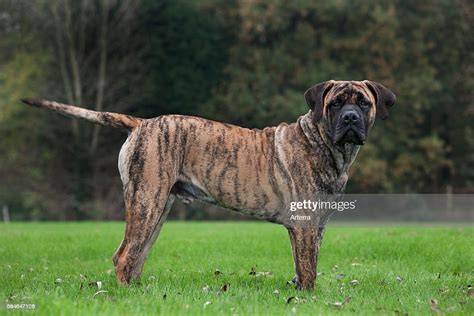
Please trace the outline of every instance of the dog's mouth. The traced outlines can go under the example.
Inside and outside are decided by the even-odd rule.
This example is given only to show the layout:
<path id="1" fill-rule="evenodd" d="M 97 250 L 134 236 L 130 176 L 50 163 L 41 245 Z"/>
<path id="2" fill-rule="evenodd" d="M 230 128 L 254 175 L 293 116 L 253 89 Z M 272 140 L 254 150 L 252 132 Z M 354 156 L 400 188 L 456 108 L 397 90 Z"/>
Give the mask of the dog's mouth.
<path id="1" fill-rule="evenodd" d="M 366 137 L 365 134 L 361 128 L 357 126 L 344 126 L 344 127 L 337 129 L 334 135 L 333 139 L 335 144 L 338 145 L 352 144 L 359 145 L 364 145 L 366 141 Z"/>

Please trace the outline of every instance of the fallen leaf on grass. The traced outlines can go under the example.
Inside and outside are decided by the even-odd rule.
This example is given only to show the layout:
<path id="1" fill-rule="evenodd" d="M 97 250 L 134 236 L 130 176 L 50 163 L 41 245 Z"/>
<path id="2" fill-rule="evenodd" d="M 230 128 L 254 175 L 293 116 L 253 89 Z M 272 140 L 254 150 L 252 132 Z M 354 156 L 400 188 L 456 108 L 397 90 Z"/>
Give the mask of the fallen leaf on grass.
<path id="1" fill-rule="evenodd" d="M 108 293 L 108 291 L 102 290 L 97 292 L 92 296 L 95 297 L 100 294 L 107 293 Z"/>
<path id="2" fill-rule="evenodd" d="M 357 280 L 355 279 L 353 280 L 349 283 L 353 286 L 359 285 L 361 283 Z"/>
<path id="3" fill-rule="evenodd" d="M 468 297 L 471 297 L 469 298 L 474 299 L 474 293 L 471 286 L 468 286 L 467 293 Z"/>
<path id="4" fill-rule="evenodd" d="M 307 303 L 307 299 L 303 297 L 298 297 L 292 296 L 287 299 L 286 304 L 291 304 L 289 303 L 294 302 L 294 304 L 302 304 Z"/>
<path id="5" fill-rule="evenodd" d="M 257 277 L 263 277 L 261 276 L 265 277 L 272 276 L 272 272 L 267 271 L 265 272 L 257 272 L 255 268 L 253 267 L 252 266 L 250 273 L 249 271 L 249 275 L 253 275 Z"/>
<path id="6" fill-rule="evenodd" d="M 286 302 L 286 304 L 288 304 L 294 299 L 296 299 L 296 297 L 292 296 L 294 297 L 289 297 Z"/>
<path id="7" fill-rule="evenodd" d="M 230 285 L 229 283 L 225 283 L 221 288 L 220 290 L 223 292 L 226 292 L 228 289 Z"/>
<path id="8" fill-rule="evenodd" d="M 362 266 L 362 264 L 360 263 L 355 262 L 351 264 L 351 266 L 356 267 Z"/>
<path id="9" fill-rule="evenodd" d="M 345 274 L 344 273 L 340 273 L 335 276 L 337 280 L 339 280 L 345 277 Z"/>
<path id="10" fill-rule="evenodd" d="M 438 292 L 441 294 L 445 293 L 449 291 L 449 288 L 447 287 L 442 287 L 444 288 L 440 288 L 439 287 Z"/>
<path id="11" fill-rule="evenodd" d="M 203 305 L 204 309 L 205 308 L 209 305 L 213 303 L 210 301 L 206 301 Z"/>
<path id="12" fill-rule="evenodd" d="M 80 290 L 82 290 L 84 285 L 83 283 L 86 281 L 87 277 L 88 276 L 84 275 L 80 274 Z"/>
<path id="13" fill-rule="evenodd" d="M 438 305 L 438 301 L 434 299 L 431 299 L 430 302 L 430 307 L 432 311 L 436 312 L 437 315 L 444 315 L 444 312 L 440 309 Z"/>
<path id="14" fill-rule="evenodd" d="M 297 278 L 296 276 L 291 280 L 287 281 L 287 285 L 296 285 L 297 283 Z"/>
<path id="15" fill-rule="evenodd" d="M 404 281 L 404 279 L 402 277 L 398 276 L 397 275 L 396 280 L 400 283 Z"/>
<path id="16" fill-rule="evenodd" d="M 343 302 L 336 302 L 329 304 L 332 306 L 338 308 L 342 308 L 342 307 L 350 302 L 352 298 L 350 297 L 346 297 Z"/>
<path id="17" fill-rule="evenodd" d="M 211 290 L 211 287 L 207 285 L 206 286 L 202 288 L 202 291 L 207 293 L 208 292 L 212 291 Z"/>
<path id="18" fill-rule="evenodd" d="M 273 294 L 278 295 L 280 293 L 279 290 L 275 290 L 274 289 Z"/>
<path id="19" fill-rule="evenodd" d="M 95 286 L 99 289 L 103 288 L 102 287 L 102 282 L 100 281 L 94 281 L 96 282 L 91 282 L 88 284 L 90 288 L 91 287 Z"/>

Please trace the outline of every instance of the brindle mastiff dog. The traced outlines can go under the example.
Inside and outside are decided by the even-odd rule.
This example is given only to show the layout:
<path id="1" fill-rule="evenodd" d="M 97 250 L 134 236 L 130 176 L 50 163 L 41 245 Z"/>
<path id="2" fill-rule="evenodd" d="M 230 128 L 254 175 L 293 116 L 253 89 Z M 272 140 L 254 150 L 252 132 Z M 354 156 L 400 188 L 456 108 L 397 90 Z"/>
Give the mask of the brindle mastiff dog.
<path id="1" fill-rule="evenodd" d="M 370 81 L 330 81 L 315 85 L 304 93 L 310 111 L 291 124 L 284 123 L 261 130 L 249 129 L 195 117 L 176 115 L 166 115 L 150 119 L 143 119 L 115 113 L 98 112 L 55 102 L 28 99 L 23 101 L 29 105 L 51 109 L 70 116 L 82 118 L 98 124 L 119 128 L 130 133 L 121 149 L 118 162 L 121 179 L 123 183 L 126 212 L 126 225 L 125 236 L 113 258 L 118 282 L 125 284 L 140 275 L 146 258 L 175 199 L 190 203 L 195 199 L 204 201 L 285 226 L 289 233 L 294 259 L 296 274 L 294 281 L 299 289 L 312 289 L 315 283 L 317 259 L 326 224 L 332 211 L 319 211 L 312 215 L 310 222 L 304 225 L 290 218 L 289 204 L 294 201 L 315 200 L 319 194 L 342 194 L 348 179 L 348 170 L 361 146 L 365 143 L 376 116 L 387 118 L 389 108 L 395 104 L 395 95 L 383 85 Z"/>

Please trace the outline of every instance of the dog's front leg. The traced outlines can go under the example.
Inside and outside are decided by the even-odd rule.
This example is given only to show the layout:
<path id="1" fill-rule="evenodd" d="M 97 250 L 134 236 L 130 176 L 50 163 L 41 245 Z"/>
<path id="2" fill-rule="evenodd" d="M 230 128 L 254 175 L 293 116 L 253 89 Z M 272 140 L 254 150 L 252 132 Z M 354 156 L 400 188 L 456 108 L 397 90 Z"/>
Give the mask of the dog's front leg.
<path id="1" fill-rule="evenodd" d="M 298 289 L 303 290 L 312 290 L 314 287 L 316 276 L 317 255 L 319 251 L 318 232 L 318 228 L 314 227 L 298 227 L 296 228 L 288 228 L 294 260 L 296 273 L 296 284 Z"/>

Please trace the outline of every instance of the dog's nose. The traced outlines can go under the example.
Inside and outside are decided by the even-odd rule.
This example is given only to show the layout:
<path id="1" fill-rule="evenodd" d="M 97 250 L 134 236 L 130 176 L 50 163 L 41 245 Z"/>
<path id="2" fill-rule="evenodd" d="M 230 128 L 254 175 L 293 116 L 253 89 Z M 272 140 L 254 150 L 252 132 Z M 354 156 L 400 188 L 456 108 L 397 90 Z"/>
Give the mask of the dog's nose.
<path id="1" fill-rule="evenodd" d="M 354 110 L 349 110 L 345 112 L 342 117 L 344 123 L 348 124 L 353 123 L 354 123 L 358 122 L 360 118 L 359 117 L 358 113 Z"/>

